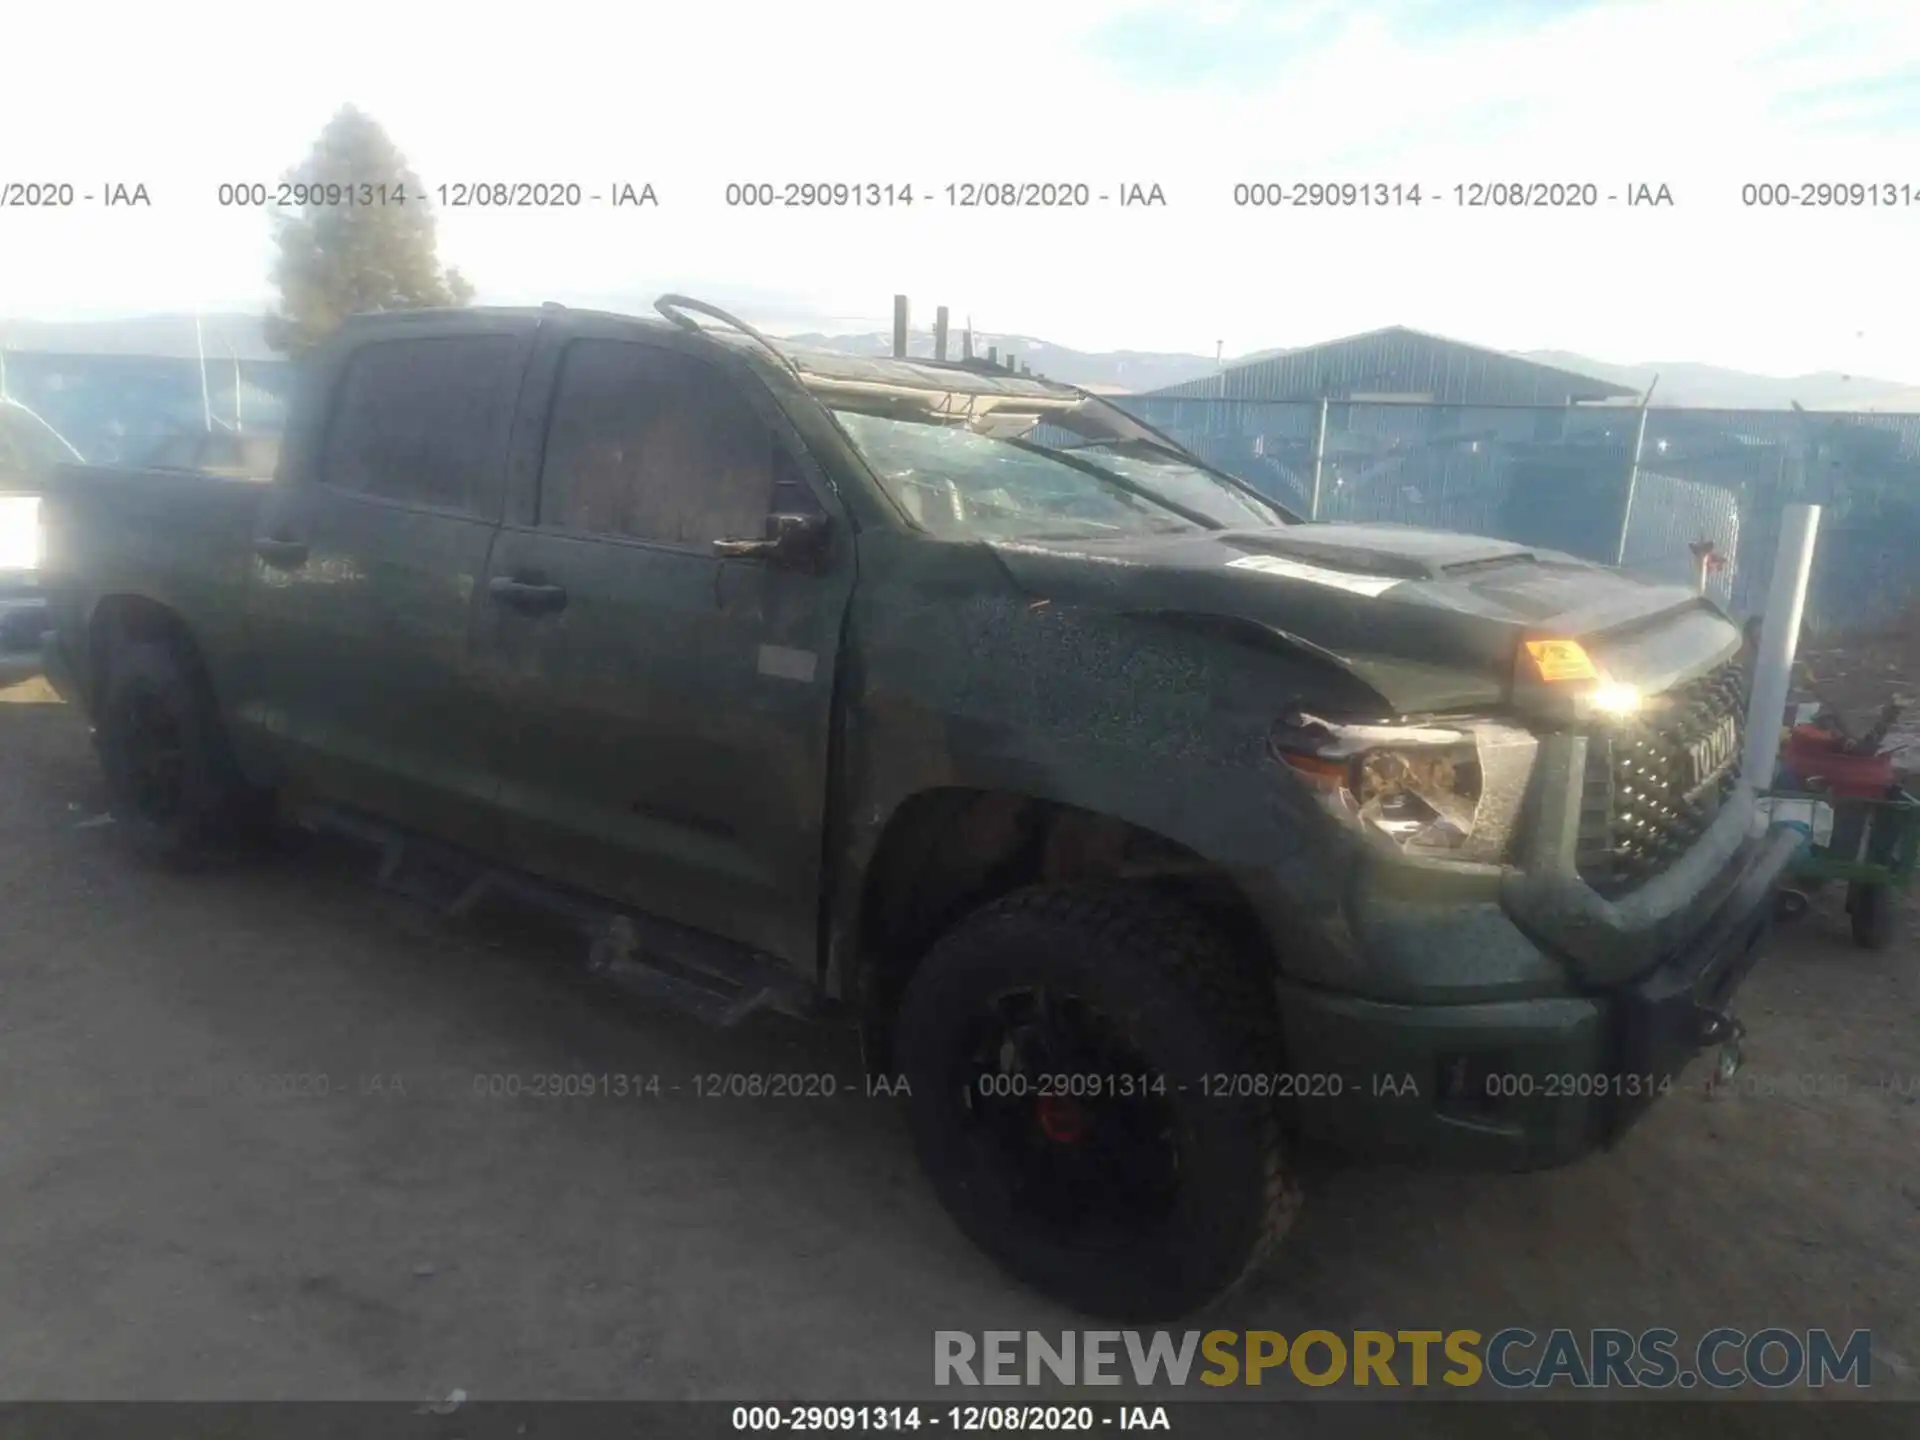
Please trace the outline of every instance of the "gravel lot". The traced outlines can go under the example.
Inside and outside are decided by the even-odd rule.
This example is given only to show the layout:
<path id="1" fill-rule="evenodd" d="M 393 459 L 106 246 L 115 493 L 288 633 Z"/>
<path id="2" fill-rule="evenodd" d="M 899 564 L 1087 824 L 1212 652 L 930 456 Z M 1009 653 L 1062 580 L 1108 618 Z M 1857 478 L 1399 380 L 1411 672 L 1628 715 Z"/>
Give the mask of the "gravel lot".
<path id="1" fill-rule="evenodd" d="M 472 1398 L 930 1398 L 933 1330 L 1075 1328 L 1082 1322 L 1002 1280 L 951 1228 L 918 1177 L 894 1103 L 864 1098 L 850 1036 L 771 1017 L 720 1033 L 578 980 L 548 936 L 499 919 L 452 925 L 372 888 L 360 857 L 321 848 L 188 879 L 143 868 L 118 847 L 82 724 L 37 681 L 0 690 L 0 1335 L 0 1398 L 359 1398 L 417 1401 L 462 1387 Z M 1825 903 L 1780 939 L 1743 996 L 1750 1064 L 1731 1091 L 1709 1097 L 1701 1065 L 1617 1152 L 1544 1176 L 1435 1176 L 1401 1168 L 1343 1169 L 1314 1157 L 1308 1208 L 1275 1272 L 1208 1323 L 1237 1329 L 1668 1326 L 1689 1338 L 1717 1325 L 1874 1330 L 1874 1398 L 1920 1397 L 1920 959 L 1911 940 L 1877 955 L 1853 949 L 1835 906 Z M 475 1077 L 533 1077 L 558 1071 L 661 1076 L 658 1098 L 483 1099 Z M 693 1077 L 734 1072 L 835 1072 L 843 1094 L 834 1100 L 698 1100 Z"/>

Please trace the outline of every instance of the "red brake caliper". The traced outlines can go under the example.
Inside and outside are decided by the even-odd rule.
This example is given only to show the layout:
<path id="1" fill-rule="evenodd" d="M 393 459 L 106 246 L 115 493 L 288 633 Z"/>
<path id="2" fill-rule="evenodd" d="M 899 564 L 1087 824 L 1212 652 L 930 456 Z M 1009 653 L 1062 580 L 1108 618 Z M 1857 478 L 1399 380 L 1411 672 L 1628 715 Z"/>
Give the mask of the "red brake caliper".
<path id="1" fill-rule="evenodd" d="M 1076 1144 L 1083 1138 L 1085 1133 L 1085 1117 L 1078 1103 L 1070 1097 L 1050 1096 L 1038 1097 L 1035 1107 L 1035 1114 L 1042 1131 L 1050 1141 L 1061 1144 Z"/>

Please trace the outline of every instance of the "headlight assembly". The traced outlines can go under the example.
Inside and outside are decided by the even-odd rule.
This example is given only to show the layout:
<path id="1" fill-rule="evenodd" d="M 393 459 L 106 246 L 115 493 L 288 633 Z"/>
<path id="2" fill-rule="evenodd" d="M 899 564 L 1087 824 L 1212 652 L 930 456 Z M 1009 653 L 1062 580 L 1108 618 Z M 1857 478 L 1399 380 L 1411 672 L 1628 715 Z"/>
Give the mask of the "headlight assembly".
<path id="1" fill-rule="evenodd" d="M 1507 856 L 1519 819 L 1537 748 L 1536 738 L 1525 730 L 1491 720 L 1465 719 L 1418 724 L 1350 724 L 1296 712 L 1275 723 L 1270 741 L 1274 755 L 1307 782 L 1324 808 L 1371 844 L 1396 856 L 1468 863 L 1501 863 Z"/>

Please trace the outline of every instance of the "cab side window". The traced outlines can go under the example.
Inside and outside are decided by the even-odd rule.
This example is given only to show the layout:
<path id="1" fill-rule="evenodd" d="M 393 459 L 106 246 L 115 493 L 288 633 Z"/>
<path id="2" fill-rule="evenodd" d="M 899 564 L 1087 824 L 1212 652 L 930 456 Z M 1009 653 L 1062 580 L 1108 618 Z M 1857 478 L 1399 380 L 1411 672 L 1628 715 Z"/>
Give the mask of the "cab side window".
<path id="1" fill-rule="evenodd" d="M 472 335 L 379 340 L 366 345 L 349 357 L 328 434 L 321 476 L 323 482 L 344 491 L 493 518 L 497 510 L 503 464 L 496 436 L 497 417 L 513 405 L 519 381 L 518 341 L 511 335 Z"/>
<path id="2" fill-rule="evenodd" d="M 795 475 L 774 434 L 719 367 L 700 359 L 642 343 L 585 338 L 571 343 L 562 359 L 540 476 L 539 523 L 544 526 L 703 548 L 716 539 L 762 536 L 778 490 L 783 498 Z"/>

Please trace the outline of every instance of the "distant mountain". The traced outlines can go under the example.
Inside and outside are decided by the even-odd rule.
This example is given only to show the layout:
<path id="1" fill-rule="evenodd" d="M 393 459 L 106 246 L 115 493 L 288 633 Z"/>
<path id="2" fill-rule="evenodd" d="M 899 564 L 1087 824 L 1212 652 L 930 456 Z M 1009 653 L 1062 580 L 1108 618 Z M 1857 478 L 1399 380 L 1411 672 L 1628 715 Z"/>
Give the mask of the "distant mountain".
<path id="1" fill-rule="evenodd" d="M 1195 355 L 1124 351 L 1093 354 L 1020 335 L 983 335 L 976 331 L 976 353 L 984 357 L 989 344 L 1051 378 L 1097 390 L 1148 391 L 1214 372 L 1212 359 Z M 193 315 L 187 314 L 86 322 L 53 322 L 0 319 L 0 345 L 8 349 L 69 354 L 136 355 L 190 359 L 196 356 Z M 280 359 L 266 344 L 259 314 L 212 313 L 201 316 L 203 342 L 208 358 L 226 358 L 231 350 L 242 360 Z M 886 355 L 892 350 L 889 333 L 836 335 L 805 333 L 781 337 L 799 346 L 860 355 Z M 931 332 L 921 331 L 911 336 L 910 353 L 930 358 L 934 352 Z M 949 334 L 949 355 L 958 359 L 962 338 L 957 327 Z"/>
<path id="2" fill-rule="evenodd" d="M 1920 386 L 1830 371 L 1782 379 L 1687 361 L 1615 364 L 1556 349 L 1519 352 L 1521 357 L 1644 391 L 1656 374 L 1655 407 L 1786 409 L 1795 401 L 1808 410 L 1920 411 Z M 975 354 L 984 358 L 989 345 L 1027 365 L 1037 374 L 1108 394 L 1148 392 L 1217 373 L 1213 357 L 1179 352 L 1130 351 L 1086 352 L 1024 335 L 975 332 Z M 77 354 L 137 355 L 192 359 L 195 354 L 194 316 L 178 313 L 88 323 L 0 319 L 0 345 L 7 349 Z M 200 317 L 205 350 L 210 359 L 270 360 L 280 358 L 266 345 L 260 314 L 222 311 Z M 891 351 L 891 336 L 883 331 L 832 335 L 811 331 L 781 336 L 797 346 L 857 355 L 886 355 Z M 917 330 L 910 336 L 909 353 L 930 359 L 933 349 L 931 331 Z M 1230 358 L 1235 366 L 1287 351 L 1277 347 Z M 949 357 L 959 358 L 962 335 L 957 327 L 949 332 Z"/>
<path id="3" fill-rule="evenodd" d="M 989 345 L 996 348 L 1002 361 L 1010 355 L 1038 375 L 1101 392 L 1125 393 L 1150 391 L 1214 373 L 1218 367 L 1210 357 L 1178 353 L 1132 351 L 1084 352 L 1023 335 L 974 332 L 974 355 L 984 359 Z M 890 355 L 892 335 L 881 332 L 835 335 L 812 332 L 777 336 L 797 347 L 857 355 Z M 929 331 L 915 331 L 909 336 L 909 355 L 920 358 L 932 358 L 935 348 Z M 960 359 L 962 333 L 956 328 L 948 333 L 948 358 Z"/>
<path id="4" fill-rule="evenodd" d="M 1821 372 L 1786 378 L 1770 377 L 1687 361 L 1610 364 L 1560 350 L 1521 351 L 1521 357 L 1634 388 L 1642 392 L 1659 376 L 1651 403 L 1656 407 L 1752 409 L 1788 409 L 1795 401 L 1807 410 L 1908 411 L 1920 409 L 1920 388 L 1905 383 L 1832 372 Z"/>
<path id="5" fill-rule="evenodd" d="M 1656 407 L 1788 409 L 1795 401 L 1808 410 L 1863 410 L 1920 411 L 1920 388 L 1898 382 L 1827 372 L 1790 378 L 1769 377 L 1693 362 L 1653 362 L 1631 365 L 1611 364 L 1562 350 L 1519 351 L 1519 357 L 1645 391 L 1657 373 L 1660 378 L 1652 400 Z M 1150 391 L 1217 373 L 1212 357 L 1176 352 L 1083 352 L 1022 335 L 983 335 L 976 331 L 975 352 L 983 357 L 988 345 L 997 346 L 1002 359 L 1010 352 L 1039 374 L 1098 391 L 1117 393 Z M 798 334 L 781 337 L 797 345 L 859 355 L 886 355 L 892 350 L 890 334 L 874 332 L 848 335 Z M 1229 358 L 1228 366 L 1248 364 L 1303 347 L 1275 347 Z M 931 333 L 917 332 L 910 337 L 909 354 L 932 357 Z M 959 356 L 958 331 L 949 336 L 949 356 Z"/>

